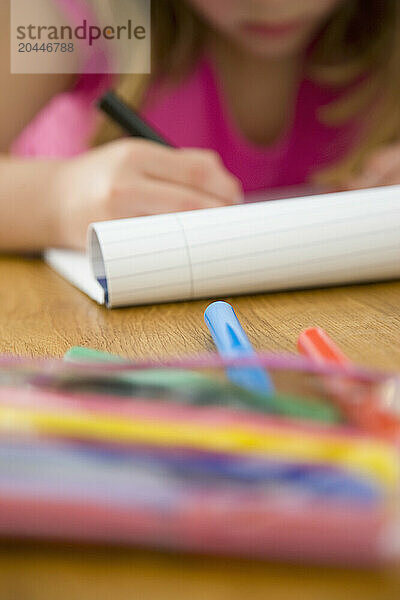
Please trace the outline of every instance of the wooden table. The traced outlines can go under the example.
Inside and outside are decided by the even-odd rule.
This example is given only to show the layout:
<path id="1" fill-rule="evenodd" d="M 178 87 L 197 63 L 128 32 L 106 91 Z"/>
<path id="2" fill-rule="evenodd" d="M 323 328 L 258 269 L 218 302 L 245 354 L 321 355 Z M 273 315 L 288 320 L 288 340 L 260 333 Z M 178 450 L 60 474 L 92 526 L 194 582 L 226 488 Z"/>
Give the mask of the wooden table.
<path id="1" fill-rule="evenodd" d="M 259 562 L 180 556 L 134 550 L 94 549 L 49 545 L 23 544 L 3 544 L 0 548 L 0 600 L 100 600 L 104 599 L 157 600 L 234 600 L 253 599 L 290 600 L 294 598 L 326 600 L 343 598 L 395 600 L 400 597 L 400 567 L 375 572 L 276 565 Z M 108 311 L 97 306 L 38 261 L 0 257 L 0 351 L 32 356 L 61 356 L 71 345 L 86 345 L 132 357 L 183 355 L 206 351 L 212 346 L 202 317 L 206 301 Z M 349 355 L 361 363 L 400 370 L 400 282 L 371 285 L 235 298 L 235 308 L 257 349 L 295 350 L 296 334 L 306 326 L 318 324 L 327 329 Z"/>

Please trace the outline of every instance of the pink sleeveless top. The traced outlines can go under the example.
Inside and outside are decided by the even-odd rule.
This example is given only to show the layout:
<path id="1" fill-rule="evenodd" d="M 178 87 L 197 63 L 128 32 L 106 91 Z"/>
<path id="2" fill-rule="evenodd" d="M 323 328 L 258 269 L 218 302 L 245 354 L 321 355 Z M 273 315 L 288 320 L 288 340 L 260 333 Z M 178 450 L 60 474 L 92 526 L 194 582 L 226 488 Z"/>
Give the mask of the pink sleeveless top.
<path id="1" fill-rule="evenodd" d="M 338 98 L 340 92 L 323 88 L 304 78 L 299 90 L 292 126 L 279 141 L 268 147 L 260 147 L 246 140 L 235 124 L 227 104 L 212 62 L 203 57 L 186 80 L 171 88 L 156 81 L 149 89 L 142 110 L 142 115 L 173 143 L 180 147 L 193 147 L 213 149 L 219 153 L 227 168 L 240 179 L 246 192 L 305 184 L 314 172 L 342 158 L 354 143 L 360 126 L 353 122 L 341 127 L 329 127 L 321 123 L 318 117 L 318 110 Z M 88 149 L 96 126 L 96 114 L 95 101 L 111 84 L 110 76 L 81 75 L 73 89 L 57 96 L 43 109 L 14 142 L 11 149 L 14 155 L 29 157 L 69 157 L 77 155 Z"/>

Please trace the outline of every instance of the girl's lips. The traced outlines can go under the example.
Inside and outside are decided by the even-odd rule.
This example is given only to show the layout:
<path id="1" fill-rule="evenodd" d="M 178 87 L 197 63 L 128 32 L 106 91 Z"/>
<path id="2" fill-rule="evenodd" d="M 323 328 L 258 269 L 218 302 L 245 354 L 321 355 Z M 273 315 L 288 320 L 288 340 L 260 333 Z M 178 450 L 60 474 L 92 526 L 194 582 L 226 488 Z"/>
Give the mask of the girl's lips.
<path id="1" fill-rule="evenodd" d="M 303 26 L 303 21 L 291 21 L 293 22 L 279 23 L 270 23 L 250 22 L 246 22 L 241 25 L 241 28 L 244 32 L 260 36 L 271 37 L 284 37 L 298 32 Z"/>

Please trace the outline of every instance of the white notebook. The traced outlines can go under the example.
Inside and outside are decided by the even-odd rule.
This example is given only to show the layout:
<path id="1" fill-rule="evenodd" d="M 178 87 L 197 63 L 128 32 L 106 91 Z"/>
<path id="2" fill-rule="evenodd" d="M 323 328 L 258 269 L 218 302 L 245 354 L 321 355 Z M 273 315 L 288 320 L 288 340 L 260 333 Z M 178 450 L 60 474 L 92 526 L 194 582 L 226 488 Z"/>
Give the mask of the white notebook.
<path id="1" fill-rule="evenodd" d="M 400 278 L 400 186 L 387 187 L 246 204 L 227 207 L 111 221 L 92 224 L 89 229 L 87 255 L 71 251 L 49 249 L 44 258 L 54 269 L 100 304 L 114 307 L 273 291 Z"/>

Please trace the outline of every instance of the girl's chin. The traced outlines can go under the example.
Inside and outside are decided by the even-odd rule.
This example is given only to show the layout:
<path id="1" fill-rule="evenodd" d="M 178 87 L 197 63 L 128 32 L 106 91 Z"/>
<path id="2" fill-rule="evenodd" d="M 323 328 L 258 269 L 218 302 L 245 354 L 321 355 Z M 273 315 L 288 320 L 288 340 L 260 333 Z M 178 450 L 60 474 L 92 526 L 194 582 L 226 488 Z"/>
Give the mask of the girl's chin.
<path id="1" fill-rule="evenodd" d="M 309 24 L 302 23 L 295 26 L 276 26 L 272 27 L 268 26 L 250 26 L 240 27 L 234 32 L 234 36 L 237 42 L 245 49 L 256 55 L 261 56 L 274 58 L 285 57 L 298 53 L 302 53 L 308 46 L 314 34 L 314 27 Z"/>
<path id="2" fill-rule="evenodd" d="M 302 53 L 306 49 L 309 42 L 308 38 L 303 37 L 290 40 L 272 40 L 268 39 L 260 40 L 254 39 L 250 40 L 247 35 L 246 37 L 240 36 L 237 40 L 241 47 L 251 53 L 258 56 L 268 58 L 282 58 Z"/>

